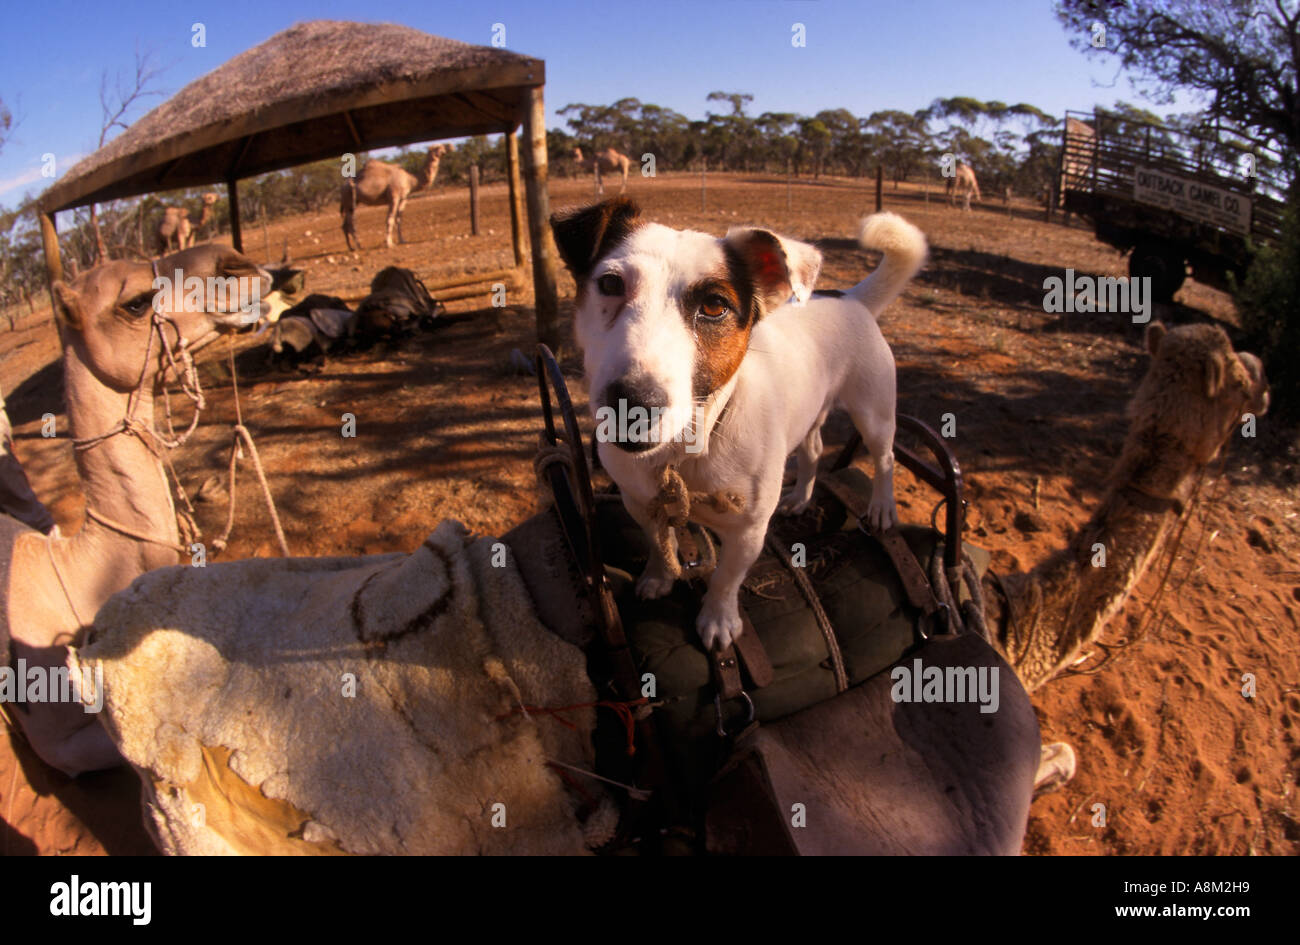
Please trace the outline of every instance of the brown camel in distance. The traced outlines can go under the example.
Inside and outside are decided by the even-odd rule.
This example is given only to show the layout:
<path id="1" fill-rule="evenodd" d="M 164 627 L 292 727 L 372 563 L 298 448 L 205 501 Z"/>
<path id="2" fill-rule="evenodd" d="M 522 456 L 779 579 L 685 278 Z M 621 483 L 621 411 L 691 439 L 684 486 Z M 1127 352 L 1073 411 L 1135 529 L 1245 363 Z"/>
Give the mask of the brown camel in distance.
<path id="1" fill-rule="evenodd" d="M 1257 357 L 1235 352 L 1221 328 L 1202 325 L 1166 329 L 1156 322 L 1146 332 L 1151 364 L 1129 407 L 1130 429 L 1099 508 L 1068 544 L 1029 572 L 984 582 L 985 615 L 995 643 L 1031 691 L 1050 679 L 1095 640 L 1159 551 L 1190 495 L 1197 475 L 1231 438 L 1245 410 L 1261 415 L 1268 407 L 1267 383 Z M 257 651 L 261 672 L 272 673 L 285 660 L 272 639 L 284 638 L 286 651 L 303 652 L 315 638 L 325 661 L 333 654 L 321 615 L 339 620 L 339 640 L 369 639 L 380 630 L 357 630 L 352 624 L 381 606 L 369 601 L 372 572 L 399 586 L 402 567 L 424 575 L 431 540 L 409 557 L 399 555 L 220 564 L 203 569 L 174 569 L 145 577 L 101 613 L 94 645 L 78 654 L 88 664 L 104 659 L 108 714 L 131 730 L 115 729 L 115 738 L 159 757 L 152 732 L 180 730 L 191 715 L 220 725 L 259 711 L 279 713 L 286 704 L 269 683 L 256 708 L 224 709 L 222 680 L 235 671 L 237 660 L 211 663 L 217 636 L 241 653 Z M 261 744 L 242 764 L 245 771 L 296 770 L 298 796 L 289 798 L 284 830 L 244 830 L 240 824 L 265 824 L 265 798 L 231 766 L 221 765 L 193 789 L 226 812 L 221 823 L 192 824 L 183 783 L 170 783 L 151 768 L 149 757 L 133 755 L 166 847 L 173 852 L 228 847 L 256 853 L 301 852 L 301 823 L 310 822 L 320 850 L 334 850 L 329 837 L 359 825 L 337 818 L 350 785 L 335 771 L 322 783 L 286 761 L 305 754 L 303 745 Z M 548 510 L 502 537 L 538 615 L 550 632 L 530 626 L 526 632 L 578 641 L 591 630 L 591 607 L 570 574 L 556 518 Z M 838 839 L 875 836 L 878 825 L 898 822 L 898 795 L 887 797 L 847 777 L 855 761 L 848 758 L 834 789 L 842 795 L 835 804 L 847 828 Z M 535 705 L 565 704 L 566 693 L 547 690 L 548 680 L 570 677 L 586 664 L 581 650 L 554 651 L 551 664 L 533 666 L 523 698 Z M 236 629 L 208 607 L 219 602 L 232 613 L 255 614 L 281 581 L 299 588 L 289 597 L 311 603 L 273 615 L 274 635 L 258 624 Z M 812 772 L 826 753 L 809 750 L 813 735 L 777 725 L 764 727 L 796 766 Z M 409 737 L 411 713 L 422 713 L 416 681 L 408 704 L 380 731 L 322 733 L 322 738 L 347 739 L 387 743 L 387 730 Z M 923 820 L 959 801 L 942 790 L 943 777 L 920 777 L 913 814 Z M 936 742 L 925 764 L 958 776 L 972 764 L 969 745 Z M 162 658 L 177 679 L 207 679 L 213 695 L 201 704 L 175 696 L 176 682 L 156 678 L 151 666 Z M 386 631 L 395 642 L 433 634 L 424 645 L 455 647 L 456 633 L 404 629 L 403 616 Z M 315 718 L 313 706 L 336 715 L 335 695 L 320 689 L 308 694 L 304 717 Z M 390 798 L 366 795 L 371 808 L 406 802 L 400 790 Z M 950 720 L 949 708 L 915 706 L 908 710 Z M 868 682 L 821 706 L 860 699 Z M 395 655 L 388 672 L 404 672 L 410 661 Z M 448 840 L 443 853 L 478 850 Z M 1106 547 L 1106 567 L 1095 567 L 1097 544 Z M 895 738 L 887 724 L 871 738 Z M 431 796 L 428 817 L 437 816 L 438 796 Z M 417 614 L 428 602 L 421 599 L 406 606 Z M 120 685 L 122 705 L 115 709 L 114 685 Z M 410 852 L 401 842 L 383 852 Z M 857 760 L 880 767 L 879 756 Z M 273 797 L 285 798 L 278 780 Z M 481 576 L 497 573 L 481 563 Z M 993 829 L 976 823 L 976 834 Z"/>
<path id="2" fill-rule="evenodd" d="M 121 427 L 137 389 L 130 433 L 123 431 L 74 450 L 88 515 L 82 528 L 70 538 L 50 538 L 0 514 L 0 667 L 24 658 L 28 667 L 63 667 L 68 645 L 78 643 L 102 603 L 146 571 L 176 562 L 180 541 L 171 492 L 160 457 L 163 447 L 153 434 L 153 395 L 164 374 L 165 356 L 157 332 L 165 331 L 174 352 L 184 343 L 189 348 L 219 327 L 245 323 L 243 311 L 182 311 L 164 303 L 161 326 L 154 322 L 153 268 L 146 262 L 114 261 L 91 269 L 70 284 L 54 283 L 55 312 L 62 342 L 67 411 L 73 439 L 98 438 Z M 121 759 L 97 719 L 76 703 L 29 702 L 12 713 L 37 755 L 54 767 L 70 775 L 120 765 Z M 164 258 L 159 269 L 170 277 L 177 270 L 201 278 L 259 278 L 265 312 L 271 285 L 270 275 L 228 247 L 208 243 Z M 146 541 L 124 534 L 117 525 L 151 539 Z"/>
<path id="3" fill-rule="evenodd" d="M 608 148 L 595 153 L 591 158 L 584 157 L 581 147 L 574 147 L 573 157 L 575 164 L 583 170 L 593 171 L 598 194 L 604 194 L 604 185 L 601 173 L 621 172 L 621 181 L 620 194 L 625 193 L 631 162 L 629 157 L 613 148 Z"/>
<path id="4" fill-rule="evenodd" d="M 205 228 L 212 218 L 213 212 L 212 208 L 219 198 L 216 193 L 210 192 L 203 194 L 201 216 L 197 223 L 191 224 L 187 210 L 182 207 L 165 207 L 163 217 L 159 224 L 157 234 L 160 254 L 174 250 L 179 251 L 194 245 L 196 231 Z"/>
<path id="5" fill-rule="evenodd" d="M 399 242 L 405 242 L 401 232 L 401 218 L 407 198 L 415 191 L 431 187 L 436 177 L 441 157 L 452 149 L 450 145 L 439 144 L 429 147 L 421 173 L 417 176 L 394 164 L 376 160 L 367 160 L 359 176 L 344 183 L 340 191 L 340 209 L 343 231 L 349 250 L 360 250 L 360 242 L 355 227 L 354 215 L 358 205 L 387 205 L 389 209 L 386 222 L 385 246 L 392 249 L 394 228 L 397 232 Z"/>

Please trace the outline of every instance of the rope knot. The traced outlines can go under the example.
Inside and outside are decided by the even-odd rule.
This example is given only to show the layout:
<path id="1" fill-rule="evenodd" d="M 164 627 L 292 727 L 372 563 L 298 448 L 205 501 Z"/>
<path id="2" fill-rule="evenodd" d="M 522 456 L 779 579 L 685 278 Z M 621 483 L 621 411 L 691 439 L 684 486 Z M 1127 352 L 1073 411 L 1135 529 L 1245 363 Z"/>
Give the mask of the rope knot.
<path id="1" fill-rule="evenodd" d="M 686 529 L 693 507 L 709 508 L 718 514 L 737 514 L 746 508 L 746 499 L 734 491 L 720 490 L 710 493 L 689 490 L 673 463 L 662 466 L 657 475 L 658 490 L 647 505 L 647 515 L 656 526 L 656 544 L 660 554 L 675 578 L 682 575 L 682 567 L 678 559 L 672 529 Z M 701 549 L 707 562 L 717 558 L 706 533 L 700 532 L 708 547 Z M 703 577 L 712 570 L 712 564 L 697 561 L 695 576 Z"/>

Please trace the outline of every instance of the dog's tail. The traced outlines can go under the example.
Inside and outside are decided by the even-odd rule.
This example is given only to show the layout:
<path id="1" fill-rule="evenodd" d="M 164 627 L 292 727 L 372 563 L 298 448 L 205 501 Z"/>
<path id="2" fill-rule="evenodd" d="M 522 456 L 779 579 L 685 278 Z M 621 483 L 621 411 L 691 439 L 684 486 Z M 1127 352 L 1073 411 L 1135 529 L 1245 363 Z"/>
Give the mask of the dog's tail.
<path id="1" fill-rule="evenodd" d="M 882 251 L 884 255 L 881 263 L 869 277 L 844 293 L 860 302 L 877 318 L 890 303 L 896 298 L 924 264 L 927 254 L 927 241 L 919 229 L 896 214 L 882 211 L 863 219 L 859 233 L 859 243 L 863 248 Z"/>

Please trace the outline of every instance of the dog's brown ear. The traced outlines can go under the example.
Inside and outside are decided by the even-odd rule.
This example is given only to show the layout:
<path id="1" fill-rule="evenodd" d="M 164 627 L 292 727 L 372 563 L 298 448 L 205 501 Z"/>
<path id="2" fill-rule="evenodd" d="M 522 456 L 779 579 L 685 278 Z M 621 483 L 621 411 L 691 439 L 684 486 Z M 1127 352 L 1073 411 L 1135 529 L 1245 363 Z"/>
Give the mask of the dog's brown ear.
<path id="1" fill-rule="evenodd" d="M 572 212 L 552 215 L 551 226 L 560 255 L 576 281 L 582 281 L 591 273 L 597 262 L 632 231 L 639 221 L 640 209 L 635 202 L 625 197 L 617 197 Z"/>
<path id="2" fill-rule="evenodd" d="M 743 261 L 752 279 L 756 295 L 762 303 L 764 311 L 770 311 L 785 303 L 793 294 L 800 303 L 806 302 L 811 294 L 820 270 L 822 255 L 814 246 L 796 240 L 785 239 L 767 230 L 751 228 L 738 228 L 727 232 L 726 243 Z"/>

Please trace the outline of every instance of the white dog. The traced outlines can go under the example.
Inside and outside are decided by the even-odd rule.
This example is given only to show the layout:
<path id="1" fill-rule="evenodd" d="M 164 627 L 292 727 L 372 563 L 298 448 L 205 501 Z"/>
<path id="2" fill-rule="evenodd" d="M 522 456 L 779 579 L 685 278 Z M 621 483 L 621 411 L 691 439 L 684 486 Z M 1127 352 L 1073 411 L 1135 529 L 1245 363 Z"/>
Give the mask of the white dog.
<path id="1" fill-rule="evenodd" d="M 813 246 L 760 229 L 736 228 L 722 238 L 641 221 L 635 203 L 620 197 L 551 220 L 557 246 L 578 285 L 575 333 L 583 354 L 601 461 L 621 490 L 628 511 L 654 540 L 660 529 L 647 508 L 659 492 L 659 473 L 671 462 L 692 492 L 739 496 L 741 510 L 694 506 L 690 517 L 717 532 L 722 544 L 696 626 L 706 647 L 726 648 L 742 631 L 737 592 L 760 553 L 770 518 L 778 506 L 797 513 L 810 501 L 821 447 L 820 428 L 834 405 L 846 408 L 871 453 L 876 468 L 869 516 L 872 527 L 883 530 L 897 523 L 892 483 L 896 390 L 894 358 L 875 320 L 922 266 L 928 251 L 923 233 L 896 215 L 880 212 L 861 223 L 860 244 L 885 253 L 875 273 L 837 298 L 809 299 L 823 259 Z M 671 591 L 675 569 L 657 552 L 636 584 L 641 597 L 661 597 Z M 779 495 L 787 456 L 798 448 L 798 482 L 784 499 Z"/>

